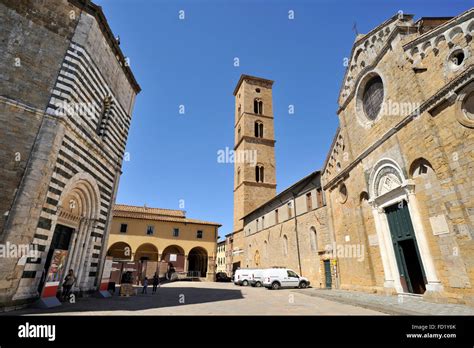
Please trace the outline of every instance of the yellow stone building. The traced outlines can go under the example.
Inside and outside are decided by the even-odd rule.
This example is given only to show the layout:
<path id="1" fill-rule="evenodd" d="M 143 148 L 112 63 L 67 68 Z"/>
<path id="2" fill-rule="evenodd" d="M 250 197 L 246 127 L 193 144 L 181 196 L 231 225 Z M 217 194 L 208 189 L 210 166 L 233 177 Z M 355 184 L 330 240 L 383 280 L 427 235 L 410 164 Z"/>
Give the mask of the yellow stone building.
<path id="1" fill-rule="evenodd" d="M 162 261 L 171 262 L 177 272 L 196 272 L 199 277 L 214 281 L 215 271 L 215 263 L 217 252 L 218 229 L 221 225 L 216 223 L 187 218 L 183 210 L 175 210 L 116 204 L 114 208 L 112 224 L 108 244 L 107 256 L 112 256 L 114 260 L 149 261 Z"/>

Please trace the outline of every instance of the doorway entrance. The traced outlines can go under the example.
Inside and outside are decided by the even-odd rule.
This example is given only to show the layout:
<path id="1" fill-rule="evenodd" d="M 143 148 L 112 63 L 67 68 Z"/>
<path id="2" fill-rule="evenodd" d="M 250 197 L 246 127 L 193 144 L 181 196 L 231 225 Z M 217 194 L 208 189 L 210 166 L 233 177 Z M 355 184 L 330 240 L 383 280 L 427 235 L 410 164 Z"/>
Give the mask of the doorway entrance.
<path id="1" fill-rule="evenodd" d="M 329 289 L 333 288 L 332 287 L 332 282 L 331 267 L 330 260 L 324 260 L 325 281 L 325 287 Z"/>
<path id="2" fill-rule="evenodd" d="M 207 253 L 204 249 L 199 247 L 195 247 L 189 252 L 188 257 L 188 272 L 196 272 L 198 275 L 198 277 L 206 277 L 207 271 L 207 264 L 208 258 Z"/>
<path id="3" fill-rule="evenodd" d="M 407 202 L 404 200 L 398 203 L 385 208 L 388 223 L 391 236 L 396 259 L 399 272 L 401 285 L 404 291 L 408 293 L 423 294 L 426 290 L 426 278 L 419 251 L 408 207 Z"/>
<path id="4" fill-rule="evenodd" d="M 74 229 L 70 227 L 58 224 L 57 223 L 55 229 L 49 249 L 45 262 L 44 267 L 44 271 L 40 282 L 38 287 L 38 291 L 41 295 L 41 291 L 42 292 L 49 268 L 51 264 L 53 254 L 55 249 L 63 250 L 67 250 L 69 249 L 71 237 L 74 233 Z"/>

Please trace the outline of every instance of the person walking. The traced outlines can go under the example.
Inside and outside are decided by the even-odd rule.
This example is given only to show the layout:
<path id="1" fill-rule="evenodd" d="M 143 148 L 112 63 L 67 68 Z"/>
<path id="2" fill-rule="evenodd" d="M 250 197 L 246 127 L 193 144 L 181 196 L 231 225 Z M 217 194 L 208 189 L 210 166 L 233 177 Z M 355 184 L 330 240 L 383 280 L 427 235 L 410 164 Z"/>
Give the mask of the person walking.
<path id="1" fill-rule="evenodd" d="M 147 276 L 146 278 L 145 276 L 143 283 L 142 295 L 143 294 L 147 294 L 148 280 Z"/>
<path id="2" fill-rule="evenodd" d="M 153 279 L 153 288 L 152 292 L 153 294 L 156 293 L 157 289 L 158 286 L 159 288 L 159 277 L 157 273 L 155 272 Z"/>
<path id="3" fill-rule="evenodd" d="M 76 278 L 72 269 L 70 269 L 68 273 L 64 279 L 63 286 L 63 300 L 67 300 L 69 298 L 71 291 L 72 288 L 76 281 Z"/>

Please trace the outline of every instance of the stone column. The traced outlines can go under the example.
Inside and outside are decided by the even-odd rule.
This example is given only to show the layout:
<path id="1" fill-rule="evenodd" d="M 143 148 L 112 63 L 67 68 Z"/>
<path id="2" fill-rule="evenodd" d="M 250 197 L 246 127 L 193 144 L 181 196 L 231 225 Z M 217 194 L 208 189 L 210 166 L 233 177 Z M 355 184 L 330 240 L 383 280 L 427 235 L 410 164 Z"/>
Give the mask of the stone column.
<path id="1" fill-rule="evenodd" d="M 381 256 L 384 272 L 384 288 L 391 289 L 395 289 L 395 283 L 394 278 L 390 264 L 389 258 L 386 238 L 385 233 L 383 226 L 383 222 L 380 215 L 383 214 L 377 207 L 373 206 L 372 211 L 374 217 L 374 221 L 376 229 L 377 236 L 379 241 L 379 248 Z"/>
<path id="2" fill-rule="evenodd" d="M 86 263 L 90 259 L 88 258 L 90 251 L 91 253 L 90 246 L 90 236 L 95 227 L 96 221 L 95 219 L 90 219 L 87 224 L 87 227 L 85 233 L 83 246 L 82 251 L 79 255 L 79 271 L 77 276 L 78 280 L 78 287 L 87 287 L 87 284 L 84 278 L 88 277 L 87 276 L 87 272 L 88 268 Z M 85 277 L 84 275 L 84 271 L 86 271 Z"/>
<path id="3" fill-rule="evenodd" d="M 413 226 L 422 263 L 428 283 L 426 286 L 426 291 L 437 292 L 443 292 L 443 287 L 436 274 L 436 269 L 433 261 L 424 229 L 420 217 L 419 209 L 415 194 L 414 193 L 414 186 L 407 186 L 408 201 L 408 207 Z"/>

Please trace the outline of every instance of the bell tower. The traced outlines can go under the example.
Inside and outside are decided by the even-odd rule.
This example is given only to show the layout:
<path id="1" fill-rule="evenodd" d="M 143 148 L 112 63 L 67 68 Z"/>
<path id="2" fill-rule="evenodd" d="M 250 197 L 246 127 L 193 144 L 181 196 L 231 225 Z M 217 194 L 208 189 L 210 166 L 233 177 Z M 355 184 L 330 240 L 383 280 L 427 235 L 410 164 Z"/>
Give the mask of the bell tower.
<path id="1" fill-rule="evenodd" d="M 235 144 L 234 149 L 235 153 L 234 176 L 234 235 L 243 229 L 243 222 L 241 218 L 269 200 L 276 195 L 276 182 L 274 144 L 274 122 L 272 104 L 272 89 L 273 81 L 242 74 L 234 91 L 235 101 Z"/>

